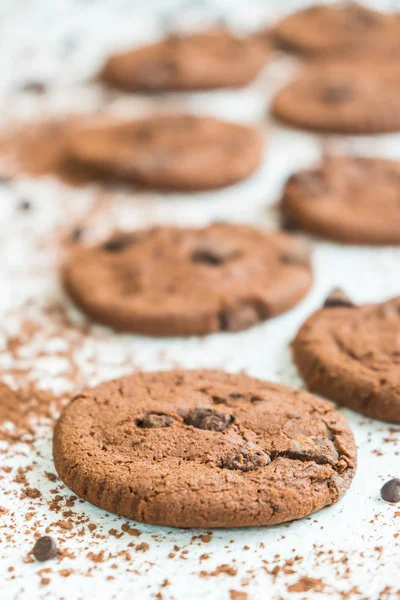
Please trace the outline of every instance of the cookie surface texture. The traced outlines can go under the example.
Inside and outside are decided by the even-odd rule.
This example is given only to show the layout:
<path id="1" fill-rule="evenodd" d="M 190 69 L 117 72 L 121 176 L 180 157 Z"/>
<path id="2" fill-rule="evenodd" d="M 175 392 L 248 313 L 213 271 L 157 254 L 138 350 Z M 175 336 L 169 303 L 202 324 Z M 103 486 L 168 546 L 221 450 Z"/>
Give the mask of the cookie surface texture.
<path id="1" fill-rule="evenodd" d="M 71 133 L 66 144 L 66 154 L 71 161 L 82 167 L 88 167 L 100 176 L 106 176 L 124 181 L 136 182 L 150 187 L 192 191 L 217 188 L 230 185 L 246 178 L 258 167 L 262 159 L 263 141 L 261 134 L 250 127 L 232 123 L 209 117 L 198 117 L 186 114 L 171 114 L 154 116 L 133 121 L 110 123 L 104 126 L 81 128 Z"/>
<path id="2" fill-rule="evenodd" d="M 172 36 L 159 42 L 111 56 L 105 64 L 100 74 L 100 79 L 107 84 L 121 88 L 127 91 L 165 91 L 206 90 L 215 88 L 234 87 L 241 87 L 251 82 L 266 63 L 265 49 L 255 40 L 250 37 L 242 39 L 227 31 L 218 30 L 184 36 Z"/>
<path id="3" fill-rule="evenodd" d="M 146 523 L 182 527 L 235 527 L 273 524 L 300 518 L 337 501 L 349 487 L 356 468 L 356 451 L 352 434 L 345 420 L 330 404 L 302 391 L 254 379 L 243 374 L 232 375 L 217 371 L 200 370 L 137 374 L 106 383 L 78 394 L 65 409 L 56 427 L 53 446 L 55 465 L 60 477 L 77 495 L 108 511 Z"/>
<path id="4" fill-rule="evenodd" d="M 293 343 L 294 360 L 309 389 L 363 414 L 376 419 L 400 423 L 400 297 L 382 303 L 359 306 L 345 306 L 343 302 L 338 303 L 336 299 L 333 305 L 324 307 L 312 315 L 301 328 Z"/>
<path id="5" fill-rule="evenodd" d="M 280 206 L 283 222 L 290 229 L 298 229 L 336 241 L 346 243 L 378 245 L 391 244 L 400 244 L 400 219 L 399 200 L 400 178 L 400 162 L 391 160 L 334 156 L 325 158 L 322 166 L 316 169 L 300 171 L 289 178 L 284 189 Z"/>
<path id="6" fill-rule="evenodd" d="M 271 111 L 274 116 L 284 122 L 295 127 L 318 132 L 350 134 L 368 134 L 398 131 L 400 127 L 400 111 L 398 100 L 400 87 L 396 61 L 389 62 L 377 61 L 352 61 L 345 62 L 341 61 L 317 63 L 304 69 L 294 80 L 283 87 L 273 99 Z"/>
<path id="7" fill-rule="evenodd" d="M 281 313 L 294 306 L 305 296 L 312 284 L 312 274 L 309 255 L 301 240 L 287 234 L 266 233 L 251 226 L 219 223 L 200 229 L 169 227 L 162 227 L 117 234 L 99 246 L 88 248 L 80 247 L 70 255 L 65 264 L 63 275 L 65 287 L 76 303 L 90 316 L 100 322 L 121 330 L 158 336 L 203 334 L 220 331 L 239 331 Z"/>

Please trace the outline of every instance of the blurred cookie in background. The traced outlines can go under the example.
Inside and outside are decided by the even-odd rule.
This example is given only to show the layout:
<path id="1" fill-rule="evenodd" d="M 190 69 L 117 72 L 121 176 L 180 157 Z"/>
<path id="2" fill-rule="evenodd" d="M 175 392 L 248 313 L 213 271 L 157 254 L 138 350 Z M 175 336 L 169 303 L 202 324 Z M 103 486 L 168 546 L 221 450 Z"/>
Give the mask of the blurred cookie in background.
<path id="1" fill-rule="evenodd" d="M 113 55 L 107 60 L 99 75 L 100 80 L 107 84 L 129 91 L 164 91 L 207 90 L 221 88 L 240 88 L 250 83 L 262 69 L 266 61 L 266 52 L 264 47 L 252 36 L 238 37 L 224 28 L 190 35 L 172 35 L 161 41 Z"/>
<path id="2" fill-rule="evenodd" d="M 222 331 L 241 331 L 288 310 L 301 301 L 311 288 L 313 277 L 309 250 L 300 239 L 288 234 L 266 232 L 249 225 L 216 223 L 203 228 L 158 227 L 149 229 L 118 233 L 100 245 L 89 247 L 79 247 L 70 254 L 63 269 L 64 286 L 71 297 L 83 311 L 97 321 L 120 330 L 155 336 L 179 336 L 200 335 Z"/>
<path id="3" fill-rule="evenodd" d="M 400 87 L 399 69 L 395 61 L 354 61 L 333 61 L 314 64 L 306 68 L 276 94 L 272 102 L 271 112 L 275 117 L 292 126 L 318 132 L 352 134 L 370 134 L 400 131 L 400 105 L 399 101 Z"/>
<path id="4" fill-rule="evenodd" d="M 58 119 L 21 123 L 0 133 L 1 176 L 10 178 L 25 175 L 34 177 L 53 176 L 70 185 L 83 185 L 96 181 L 103 183 L 129 182 L 150 187 L 184 190 L 204 190 L 226 186 L 246 178 L 256 170 L 262 160 L 264 143 L 262 134 L 251 127 L 232 123 L 209 117 L 198 117 L 188 114 L 158 114 L 136 120 L 123 121 L 112 117 L 94 113 L 87 115 L 69 115 Z"/>
<path id="5" fill-rule="evenodd" d="M 66 144 L 66 153 L 70 161 L 91 170 L 94 176 L 110 176 L 119 180 L 130 181 L 155 188 L 182 190 L 203 190 L 217 188 L 232 184 L 248 177 L 261 164 L 263 145 L 262 136 L 255 130 L 246 126 L 232 123 L 209 117 L 199 117 L 187 114 L 170 114 L 154 116 L 138 120 L 126 121 L 118 121 L 102 126 L 76 128 L 71 134 Z"/>
<path id="6" fill-rule="evenodd" d="M 400 162 L 377 158 L 366 158 L 346 156 L 326 156 L 319 168 L 303 170 L 292 175 L 286 183 L 280 204 L 283 226 L 288 229 L 298 229 L 339 242 L 354 244 L 382 245 L 387 244 L 400 244 L 400 211 L 399 207 L 400 189 Z"/>
<path id="7" fill-rule="evenodd" d="M 343 57 L 368 55 L 372 57 L 382 55 L 390 56 L 394 50 L 398 50 L 400 55 L 400 13 L 385 13 L 371 9 L 355 2 L 342 2 L 328 5 L 318 4 L 308 7 L 286 17 L 277 24 L 274 29 L 274 36 L 276 44 L 280 47 L 287 50 L 316 57 L 339 56 Z"/>

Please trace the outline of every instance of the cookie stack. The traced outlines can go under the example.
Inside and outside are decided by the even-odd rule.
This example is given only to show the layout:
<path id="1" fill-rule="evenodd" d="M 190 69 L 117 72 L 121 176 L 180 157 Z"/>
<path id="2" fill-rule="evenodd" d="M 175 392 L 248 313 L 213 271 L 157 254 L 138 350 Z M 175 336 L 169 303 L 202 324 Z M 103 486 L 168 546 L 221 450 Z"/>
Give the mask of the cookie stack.
<path id="1" fill-rule="evenodd" d="M 80 497 L 105 510 L 146 523 L 182 527 L 234 527 L 268 525 L 297 519 L 338 501 L 348 489 L 355 474 L 358 453 L 349 424 L 332 403 L 302 390 L 216 370 L 176 370 L 156 373 L 136 373 L 77 393 L 62 413 L 55 428 L 53 450 L 55 467 L 63 481 Z M 77 245 L 65 259 L 61 274 L 65 293 L 87 317 L 119 332 L 158 337 L 218 334 L 234 336 L 294 308 L 306 297 L 313 284 L 311 243 L 293 232 L 297 230 L 339 243 L 377 245 L 400 244 L 400 163 L 386 159 L 326 155 L 321 165 L 292 174 L 285 185 L 280 203 L 283 231 L 270 231 L 239 223 L 213 223 L 201 228 L 161 225 L 150 228 L 115 232 L 95 246 Z M 312 7 L 286 18 L 269 32 L 240 38 L 225 29 L 191 35 L 174 35 L 156 43 L 109 57 L 98 74 L 98 83 L 125 93 L 189 92 L 249 85 L 273 55 L 272 46 L 299 54 L 306 65 L 303 72 L 275 95 L 270 112 L 285 124 L 324 134 L 374 134 L 400 130 L 399 80 L 396 57 L 400 52 L 400 16 L 379 13 L 354 4 Z M 248 179 L 262 163 L 264 142 L 261 128 L 183 112 L 161 112 L 132 120 L 88 118 L 63 132 L 58 160 L 65 166 L 101 183 L 105 180 L 160 190 L 176 190 L 187 193 L 226 187 Z M 294 361 L 309 390 L 372 418 L 400 423 L 400 298 L 358 307 L 338 288 L 299 330 L 292 345 Z"/>

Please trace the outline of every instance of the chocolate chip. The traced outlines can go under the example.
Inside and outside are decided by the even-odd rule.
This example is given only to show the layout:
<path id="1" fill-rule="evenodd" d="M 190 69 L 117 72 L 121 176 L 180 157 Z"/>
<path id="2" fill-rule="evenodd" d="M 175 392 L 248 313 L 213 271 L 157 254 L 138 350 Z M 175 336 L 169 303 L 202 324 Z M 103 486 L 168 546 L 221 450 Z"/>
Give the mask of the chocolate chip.
<path id="1" fill-rule="evenodd" d="M 233 419 L 231 415 L 205 407 L 201 407 L 190 410 L 184 419 L 185 424 L 201 429 L 205 430 L 222 432 L 232 423 Z"/>
<path id="2" fill-rule="evenodd" d="M 228 405 L 226 399 L 219 396 L 213 395 L 211 398 L 214 404 L 221 404 Z"/>
<path id="3" fill-rule="evenodd" d="M 267 465 L 271 462 L 271 460 L 268 454 L 261 450 L 256 450 L 249 448 L 241 448 L 225 461 L 222 466 L 225 468 L 233 470 L 239 470 L 243 472 L 248 472 Z"/>
<path id="4" fill-rule="evenodd" d="M 191 253 L 191 260 L 196 263 L 201 263 L 213 266 L 217 266 L 233 258 L 235 258 L 240 254 L 236 248 L 232 248 L 232 246 L 216 242 L 213 240 L 202 240 L 197 248 Z"/>
<path id="5" fill-rule="evenodd" d="M 77 242 L 81 241 L 82 237 L 83 237 L 84 229 L 80 227 L 77 227 L 73 229 L 71 233 L 71 237 L 72 241 Z"/>
<path id="6" fill-rule="evenodd" d="M 114 252 L 116 253 L 121 252 L 133 244 L 136 240 L 135 234 L 129 233 L 122 233 L 116 235 L 104 243 L 102 245 L 102 249 L 108 252 Z"/>
<path id="7" fill-rule="evenodd" d="M 327 438 L 322 436 L 316 436 L 309 439 L 313 442 L 313 446 L 302 445 L 299 441 L 293 441 L 292 444 L 291 449 L 287 451 L 287 456 L 294 459 L 301 460 L 314 460 L 316 463 L 336 465 L 339 459 L 339 455 L 333 442 Z"/>
<path id="8" fill-rule="evenodd" d="M 252 395 L 250 398 L 250 402 L 253 404 L 258 405 L 263 404 L 267 404 L 266 400 L 265 399 L 261 397 L 256 395 Z"/>
<path id="9" fill-rule="evenodd" d="M 191 260 L 196 263 L 203 263 L 211 266 L 215 266 L 219 265 L 223 263 L 223 258 L 210 251 L 204 250 L 197 250 L 191 255 Z"/>
<path id="10" fill-rule="evenodd" d="M 346 85 L 332 85 L 326 87 L 321 94 L 320 98 L 323 102 L 330 103 L 340 103 L 345 102 L 351 98 L 352 94 L 352 90 L 350 86 Z"/>
<path id="11" fill-rule="evenodd" d="M 381 495 L 382 499 L 386 501 L 391 503 L 395 503 L 400 502 L 400 479 L 394 478 L 384 484 L 384 485 L 381 489 Z"/>
<path id="12" fill-rule="evenodd" d="M 280 227 L 285 231 L 294 231 L 298 228 L 295 220 L 288 212 L 283 203 L 281 215 L 280 213 Z"/>
<path id="13" fill-rule="evenodd" d="M 50 536 L 43 536 L 38 539 L 35 544 L 33 550 L 33 554 L 37 560 L 42 562 L 51 559 L 55 557 L 57 552 L 57 546 L 55 540 Z"/>
<path id="14" fill-rule="evenodd" d="M 354 307 L 354 304 L 347 295 L 341 288 L 334 288 L 330 294 L 327 297 L 322 307 Z"/>
<path id="15" fill-rule="evenodd" d="M 18 205 L 18 209 L 22 211 L 27 211 L 31 209 L 32 207 L 32 203 L 28 199 L 24 199 L 20 201 Z"/>
<path id="16" fill-rule="evenodd" d="M 169 427 L 174 422 L 174 418 L 170 416 L 166 415 L 153 413 L 148 413 L 142 420 L 138 422 L 138 426 L 144 428 L 160 428 Z"/>
<path id="17" fill-rule="evenodd" d="M 44 82 L 40 81 L 28 81 L 21 86 L 20 90 L 24 92 L 38 94 L 44 94 L 47 90 L 47 86 Z"/>

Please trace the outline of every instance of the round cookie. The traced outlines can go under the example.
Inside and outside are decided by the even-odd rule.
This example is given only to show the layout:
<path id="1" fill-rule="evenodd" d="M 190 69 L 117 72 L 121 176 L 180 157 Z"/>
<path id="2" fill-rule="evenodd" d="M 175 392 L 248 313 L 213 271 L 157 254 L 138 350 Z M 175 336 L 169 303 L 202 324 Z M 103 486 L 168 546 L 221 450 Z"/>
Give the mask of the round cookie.
<path id="1" fill-rule="evenodd" d="M 368 55 L 372 56 L 383 55 L 389 56 L 396 50 L 400 50 L 400 20 L 399 13 L 385 13 L 377 11 L 353 2 L 341 2 L 331 5 L 318 4 L 308 7 L 286 17 L 275 26 L 274 35 L 277 44 L 288 50 L 319 57 L 334 56 L 341 56 Z"/>
<path id="2" fill-rule="evenodd" d="M 99 246 L 89 248 L 79 247 L 68 259 L 64 268 L 64 281 L 67 291 L 84 312 L 100 322 L 121 330 L 157 336 L 198 335 L 220 331 L 239 331 L 285 311 L 297 304 L 311 288 L 312 276 L 309 254 L 300 240 L 286 234 L 266 233 L 251 226 L 219 223 L 200 229 L 190 228 L 162 227 L 118 234 Z"/>
<path id="3" fill-rule="evenodd" d="M 398 75 L 398 66 L 395 61 L 385 63 L 380 61 L 340 62 L 318 63 L 307 68 L 296 78 L 281 89 L 273 100 L 271 110 L 275 117 L 295 127 L 321 132 L 349 134 L 369 134 L 390 132 L 400 130 L 400 106 L 398 100 L 400 89 L 400 81 Z"/>
<path id="4" fill-rule="evenodd" d="M 208 117 L 198 117 L 186 114 L 156 115 L 140 120 L 123 122 L 119 121 L 102 126 L 75 129 L 70 133 L 66 146 L 66 153 L 69 159 L 81 166 L 91 169 L 95 173 L 159 188 L 186 190 L 206 190 L 230 185 L 246 178 L 258 167 L 261 161 L 263 143 L 262 136 L 252 128 Z"/>
<path id="5" fill-rule="evenodd" d="M 336 290 L 327 300 L 323 308 L 311 316 L 301 328 L 292 344 L 294 360 L 309 389 L 372 418 L 400 423 L 400 297 L 381 303 L 359 306 L 355 306 L 340 290 Z"/>
<path id="6" fill-rule="evenodd" d="M 380 244 L 400 244 L 400 217 L 399 202 L 400 180 L 400 162 L 390 160 L 340 156 L 326 156 L 321 166 L 316 169 L 300 171 L 289 178 L 285 186 L 280 206 L 283 219 L 283 225 L 290 229 L 299 229 L 337 241 L 347 243 L 379 245 Z"/>
<path id="7" fill-rule="evenodd" d="M 145 523 L 182 527 L 233 527 L 267 525 L 300 518 L 337 501 L 349 487 L 356 468 L 356 449 L 352 434 L 343 416 L 334 410 L 333 405 L 305 392 L 251 378 L 243 374 L 233 375 L 218 371 L 201 370 L 134 374 L 79 393 L 64 410 L 56 426 L 53 443 L 53 454 L 56 469 L 63 481 L 80 497 L 105 510 Z"/>
<path id="8" fill-rule="evenodd" d="M 206 90 L 218 88 L 233 88 L 245 86 L 252 81 L 265 64 L 266 54 L 261 45 L 251 37 L 241 38 L 226 30 L 215 30 L 208 32 L 184 36 L 174 35 L 156 43 L 111 56 L 105 64 L 100 74 L 100 79 L 108 84 L 129 91 L 163 91 Z"/>

